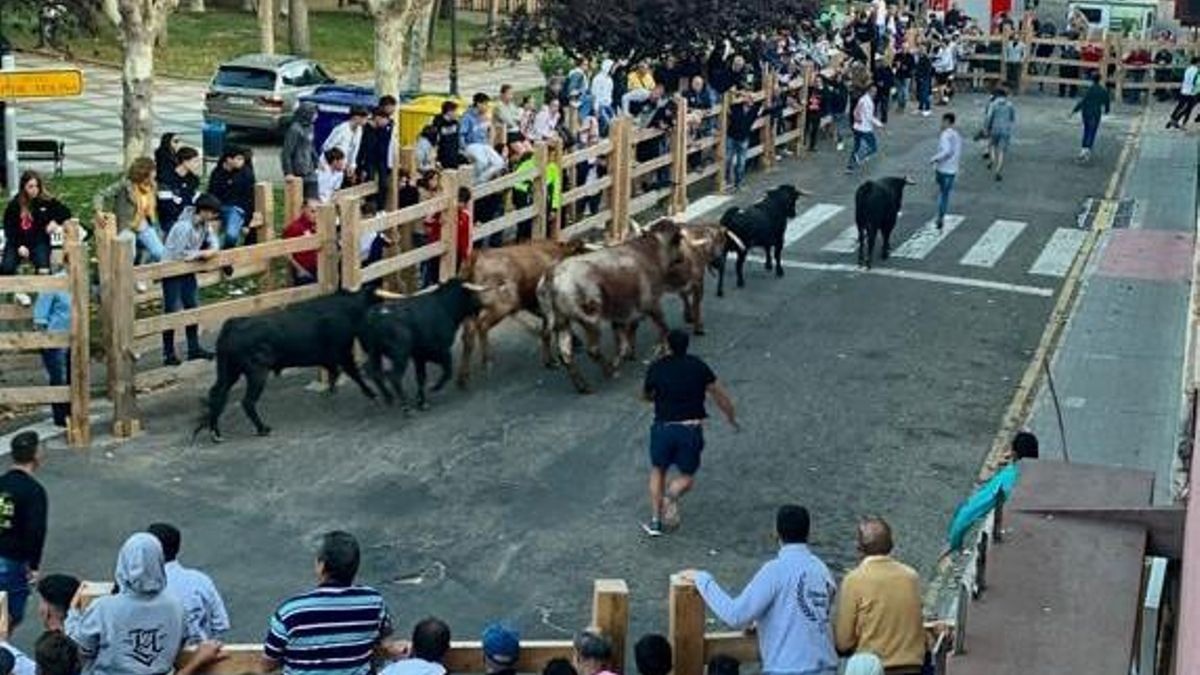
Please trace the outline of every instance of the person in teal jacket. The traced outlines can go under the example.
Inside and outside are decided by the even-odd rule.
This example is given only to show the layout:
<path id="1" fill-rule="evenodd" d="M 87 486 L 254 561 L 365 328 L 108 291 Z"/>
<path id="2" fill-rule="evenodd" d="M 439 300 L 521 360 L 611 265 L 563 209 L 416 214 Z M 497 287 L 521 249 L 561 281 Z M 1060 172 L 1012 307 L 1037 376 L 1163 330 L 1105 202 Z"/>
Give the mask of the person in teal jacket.
<path id="1" fill-rule="evenodd" d="M 1039 454 L 1039 445 L 1036 436 L 1029 432 L 1019 432 L 1013 439 L 1011 446 L 1012 461 L 979 488 L 957 508 L 948 529 L 948 553 L 962 549 L 964 538 L 973 525 L 996 507 L 1002 495 L 1005 502 L 1011 500 L 1012 494 L 1020 475 L 1020 462 L 1024 459 L 1037 459 Z"/>

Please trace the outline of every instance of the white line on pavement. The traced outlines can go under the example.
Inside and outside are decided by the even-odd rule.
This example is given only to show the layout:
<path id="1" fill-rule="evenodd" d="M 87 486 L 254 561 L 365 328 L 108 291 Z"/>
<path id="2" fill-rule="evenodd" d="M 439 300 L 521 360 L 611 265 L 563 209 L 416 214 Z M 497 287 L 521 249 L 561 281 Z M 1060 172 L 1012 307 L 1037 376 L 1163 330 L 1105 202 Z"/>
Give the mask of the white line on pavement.
<path id="1" fill-rule="evenodd" d="M 689 205 L 682 215 L 682 220 L 687 222 L 706 214 L 719 208 L 732 200 L 732 197 L 727 195 L 708 195 L 697 200 Z"/>
<path id="2" fill-rule="evenodd" d="M 827 252 L 846 253 L 853 253 L 857 251 L 858 239 L 857 230 L 856 226 L 851 225 L 839 233 L 831 242 L 820 249 Z"/>
<path id="3" fill-rule="evenodd" d="M 824 223 L 844 210 L 843 206 L 835 204 L 819 203 L 812 206 L 790 221 L 785 232 L 785 246 L 789 246 L 811 232 Z"/>
<path id="4" fill-rule="evenodd" d="M 882 267 L 876 267 L 866 270 L 855 265 L 840 263 L 825 263 L 783 260 L 782 264 L 786 267 L 814 271 L 844 272 L 856 274 L 865 274 L 931 282 L 952 285 L 1013 293 L 1048 298 L 1053 296 L 1053 289 L 1040 287 L 961 277 Z M 752 258 L 761 263 L 763 258 L 756 256 Z"/>
<path id="5" fill-rule="evenodd" d="M 944 220 L 944 226 L 941 230 L 937 229 L 935 219 L 927 222 L 893 252 L 895 257 L 923 260 L 931 253 L 934 248 L 948 237 L 963 221 L 964 217 L 960 215 L 947 214 Z"/>
<path id="6" fill-rule="evenodd" d="M 1055 232 L 1029 270 L 1029 274 L 1057 277 L 1064 277 L 1069 270 L 1077 252 L 1087 236 L 1087 231 L 1074 228 L 1057 228 Z"/>
<path id="7" fill-rule="evenodd" d="M 994 222 L 960 260 L 960 264 L 979 267 L 992 268 L 1027 226 L 1026 222 L 999 219 Z"/>

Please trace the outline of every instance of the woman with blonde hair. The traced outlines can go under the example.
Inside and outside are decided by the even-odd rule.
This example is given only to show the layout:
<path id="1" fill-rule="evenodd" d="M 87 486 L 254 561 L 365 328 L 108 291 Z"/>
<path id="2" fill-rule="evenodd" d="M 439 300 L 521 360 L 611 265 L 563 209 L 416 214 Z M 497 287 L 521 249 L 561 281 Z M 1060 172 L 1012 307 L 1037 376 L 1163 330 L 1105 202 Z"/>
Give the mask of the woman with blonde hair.
<path id="1" fill-rule="evenodd" d="M 141 253 L 140 263 L 144 264 L 162 261 L 165 250 L 162 237 L 157 221 L 157 197 L 155 176 L 156 172 L 155 162 L 146 156 L 134 160 L 126 171 L 126 176 L 119 186 L 116 194 L 114 208 L 119 232 L 129 231 L 133 233 Z"/>

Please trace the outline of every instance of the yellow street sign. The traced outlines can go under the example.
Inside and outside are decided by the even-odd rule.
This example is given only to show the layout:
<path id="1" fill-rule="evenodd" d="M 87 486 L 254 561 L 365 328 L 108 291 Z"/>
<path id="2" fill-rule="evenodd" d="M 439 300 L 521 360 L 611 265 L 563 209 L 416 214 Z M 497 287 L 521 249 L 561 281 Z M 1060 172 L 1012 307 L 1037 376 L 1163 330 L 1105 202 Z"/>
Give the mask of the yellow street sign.
<path id="1" fill-rule="evenodd" d="M 18 69 L 16 70 L 0 71 L 0 99 L 19 99 L 60 98 L 80 96 L 83 91 L 83 75 L 80 69 Z"/>

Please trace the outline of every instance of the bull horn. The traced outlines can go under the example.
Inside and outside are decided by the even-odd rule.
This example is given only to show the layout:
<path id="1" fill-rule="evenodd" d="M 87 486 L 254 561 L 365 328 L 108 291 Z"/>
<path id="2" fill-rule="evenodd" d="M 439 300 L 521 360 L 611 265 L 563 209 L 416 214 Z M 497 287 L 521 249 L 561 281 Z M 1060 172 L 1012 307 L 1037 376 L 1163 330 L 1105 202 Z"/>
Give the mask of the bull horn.
<path id="1" fill-rule="evenodd" d="M 904 181 L 906 185 L 916 185 L 916 180 L 909 175 L 904 176 Z"/>
<path id="2" fill-rule="evenodd" d="M 744 243 L 737 235 L 732 232 L 732 230 L 726 229 L 725 232 L 726 234 L 738 249 L 742 251 L 746 251 L 747 249 Z"/>
<path id="3" fill-rule="evenodd" d="M 584 243 L 583 246 L 584 249 L 590 251 L 596 251 L 603 250 L 605 247 L 599 244 L 593 243 Z"/>
<path id="4" fill-rule="evenodd" d="M 637 221 L 630 217 L 629 222 L 635 233 L 639 235 L 643 233 L 644 229 Z"/>
<path id="5" fill-rule="evenodd" d="M 701 247 L 709 245 L 711 242 L 711 238 L 707 237 L 696 239 L 689 239 L 690 244 L 694 246 Z"/>
<path id="6" fill-rule="evenodd" d="M 469 282 L 463 282 L 462 287 L 473 292 L 480 293 L 490 290 L 491 288 L 490 286 L 486 286 Z"/>
<path id="7" fill-rule="evenodd" d="M 379 288 L 374 291 L 376 297 L 382 300 L 396 300 L 408 298 L 406 295 L 385 290 L 386 289 Z"/>
<path id="8" fill-rule="evenodd" d="M 796 189 L 799 195 L 804 196 L 811 196 L 814 194 L 810 190 L 797 186 L 796 185 Z"/>

